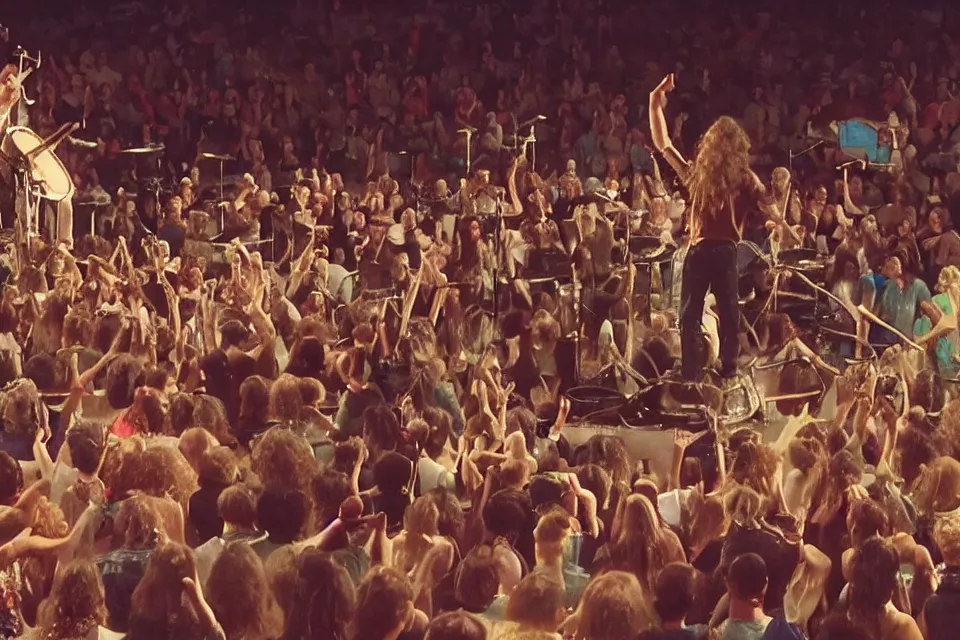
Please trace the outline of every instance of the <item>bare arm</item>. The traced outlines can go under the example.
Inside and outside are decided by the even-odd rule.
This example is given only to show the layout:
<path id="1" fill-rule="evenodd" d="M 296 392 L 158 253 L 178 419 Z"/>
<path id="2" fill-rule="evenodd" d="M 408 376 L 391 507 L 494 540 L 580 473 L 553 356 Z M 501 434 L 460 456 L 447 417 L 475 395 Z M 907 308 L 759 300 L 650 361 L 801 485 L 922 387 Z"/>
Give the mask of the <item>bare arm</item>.
<path id="1" fill-rule="evenodd" d="M 40 470 L 41 479 L 50 480 L 53 475 L 54 463 L 46 447 L 46 443 L 49 436 L 49 431 L 45 423 L 36 431 L 33 447 L 34 456 Z"/>
<path id="2" fill-rule="evenodd" d="M 522 156 L 518 156 L 514 160 L 509 170 L 507 179 L 508 185 L 508 193 L 511 205 L 515 213 L 523 213 L 523 206 L 520 199 L 516 183 L 516 175 Z"/>
<path id="3" fill-rule="evenodd" d="M 674 78 L 670 73 L 650 95 L 649 108 L 649 114 L 650 126 L 653 142 L 657 150 L 661 152 L 680 177 L 685 177 L 689 169 L 689 163 L 672 144 L 669 128 L 664 111 L 666 96 L 674 87 Z"/>
<path id="4" fill-rule="evenodd" d="M 73 381 L 70 393 L 60 415 L 71 418 L 81 402 L 86 389 L 96 378 L 99 374 L 119 353 L 121 340 L 128 326 L 126 320 L 122 320 L 121 329 L 115 337 L 110 349 L 92 366 L 79 375 L 78 368 L 78 354 L 73 354 L 70 359 L 70 374 Z M 69 428 L 69 423 L 63 427 L 63 429 Z"/>
<path id="5" fill-rule="evenodd" d="M 850 196 L 848 178 L 848 170 L 844 168 L 843 181 L 844 187 L 843 191 L 844 209 L 851 214 L 865 214 L 862 210 L 853 203 Z"/>
<path id="6" fill-rule="evenodd" d="M 312 266 L 315 258 L 314 247 L 315 234 L 312 230 L 308 237 L 308 241 L 303 252 L 294 266 L 286 291 L 286 297 L 290 298 L 296 293 Z"/>

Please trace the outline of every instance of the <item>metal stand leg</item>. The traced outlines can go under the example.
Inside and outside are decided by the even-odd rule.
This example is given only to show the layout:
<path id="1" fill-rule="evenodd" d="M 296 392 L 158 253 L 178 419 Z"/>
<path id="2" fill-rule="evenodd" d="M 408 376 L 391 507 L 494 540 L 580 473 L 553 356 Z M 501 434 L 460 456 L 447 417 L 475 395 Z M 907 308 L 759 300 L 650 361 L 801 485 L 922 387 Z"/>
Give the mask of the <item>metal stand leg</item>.
<path id="1" fill-rule="evenodd" d="M 530 135 L 531 141 L 531 172 L 536 172 L 536 148 L 535 127 L 531 125 Z"/>
<path id="2" fill-rule="evenodd" d="M 74 215 L 73 204 L 71 198 L 67 198 L 57 203 L 57 224 L 56 228 L 57 238 L 57 243 L 63 242 L 68 248 L 72 248 L 73 244 L 73 237 Z M 96 211 L 96 207 L 94 207 L 94 212 Z"/>

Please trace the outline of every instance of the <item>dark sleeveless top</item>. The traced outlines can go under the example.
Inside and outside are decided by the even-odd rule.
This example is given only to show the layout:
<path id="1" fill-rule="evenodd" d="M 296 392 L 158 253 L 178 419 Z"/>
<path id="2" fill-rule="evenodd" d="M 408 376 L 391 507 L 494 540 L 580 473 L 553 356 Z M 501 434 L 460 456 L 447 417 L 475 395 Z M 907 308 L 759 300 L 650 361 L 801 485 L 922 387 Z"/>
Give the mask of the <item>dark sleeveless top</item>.
<path id="1" fill-rule="evenodd" d="M 960 624 L 960 567 L 947 567 L 937 592 L 926 601 L 923 611 L 929 638 L 944 638 L 955 637 Z"/>
<path id="2" fill-rule="evenodd" d="M 734 194 L 720 202 L 701 203 L 697 202 L 691 204 L 688 225 L 693 242 L 704 239 L 738 242 L 742 239 L 744 224 L 749 213 L 757 207 L 757 202 L 768 202 L 766 190 L 748 173 L 743 176 L 743 182 Z"/>

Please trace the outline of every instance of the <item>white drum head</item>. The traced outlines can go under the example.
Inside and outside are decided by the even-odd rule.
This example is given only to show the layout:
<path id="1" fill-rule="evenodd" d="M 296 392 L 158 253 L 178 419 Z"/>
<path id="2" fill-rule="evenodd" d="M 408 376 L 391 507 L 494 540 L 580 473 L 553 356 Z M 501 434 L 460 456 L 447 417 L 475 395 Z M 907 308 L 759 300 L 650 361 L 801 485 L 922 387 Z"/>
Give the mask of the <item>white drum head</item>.
<path id="1" fill-rule="evenodd" d="M 74 185 L 70 176 L 62 162 L 55 154 L 53 149 L 47 149 L 33 158 L 31 164 L 33 170 L 31 179 L 40 184 L 42 197 L 55 201 L 60 201 L 72 196 L 74 191 Z M 21 127 L 11 127 L 6 134 L 21 155 L 26 155 L 42 143 L 43 139 L 31 130 Z"/>

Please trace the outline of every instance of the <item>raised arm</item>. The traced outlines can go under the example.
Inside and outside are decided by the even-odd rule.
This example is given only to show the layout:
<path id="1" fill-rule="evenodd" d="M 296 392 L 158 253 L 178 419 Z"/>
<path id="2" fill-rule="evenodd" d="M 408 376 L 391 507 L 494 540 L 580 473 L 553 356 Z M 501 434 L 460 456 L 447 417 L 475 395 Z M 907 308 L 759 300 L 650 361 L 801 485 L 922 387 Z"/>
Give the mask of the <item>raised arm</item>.
<path id="1" fill-rule="evenodd" d="M 654 145 L 664 156 L 681 178 L 685 177 L 689 167 L 689 163 L 672 144 L 669 129 L 664 111 L 667 94 L 674 89 L 674 76 L 670 73 L 650 95 L 649 106 L 649 114 L 651 133 Z"/>
<path id="2" fill-rule="evenodd" d="M 852 201 L 850 195 L 848 177 L 848 169 L 844 168 L 843 175 L 843 191 L 844 209 L 852 215 L 856 214 L 863 215 L 865 212 L 855 205 Z"/>

